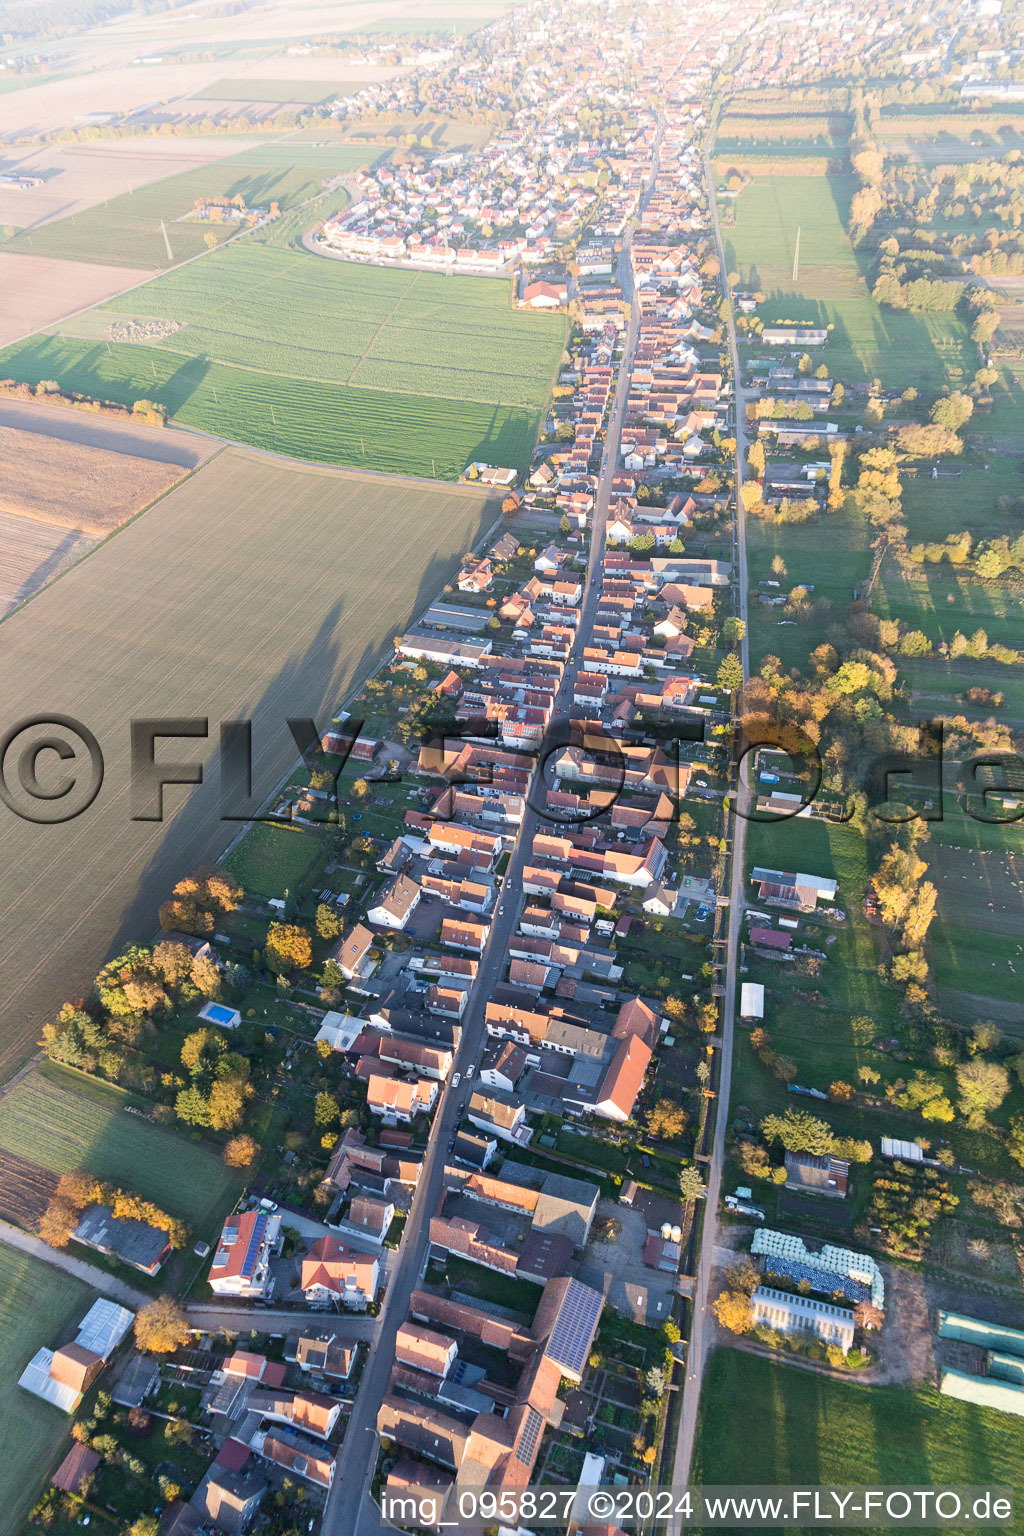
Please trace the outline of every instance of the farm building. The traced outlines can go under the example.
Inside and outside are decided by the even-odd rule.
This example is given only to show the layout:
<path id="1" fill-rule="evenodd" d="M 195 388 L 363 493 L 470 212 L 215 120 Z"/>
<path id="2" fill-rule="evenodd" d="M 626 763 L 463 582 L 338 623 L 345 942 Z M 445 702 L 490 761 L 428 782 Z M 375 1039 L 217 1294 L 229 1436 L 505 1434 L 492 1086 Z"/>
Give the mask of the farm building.
<path id="1" fill-rule="evenodd" d="M 157 1274 L 169 1255 L 171 1247 L 166 1230 L 140 1220 L 114 1218 L 112 1206 L 97 1204 L 84 1210 L 72 1235 L 74 1241 L 149 1275 Z"/>
<path id="2" fill-rule="evenodd" d="M 940 1390 L 943 1394 L 982 1406 L 1024 1417 L 1024 1331 L 939 1309 L 938 1318 L 938 1334 L 940 1338 L 974 1346 L 983 1352 L 983 1366 L 977 1370 L 943 1369 L 940 1379 Z"/>
<path id="3" fill-rule="evenodd" d="M 80 1495 L 84 1481 L 93 1475 L 101 1461 L 100 1454 L 81 1443 L 75 1443 L 54 1474 L 52 1481 L 54 1488 L 71 1495 Z"/>
<path id="4" fill-rule="evenodd" d="M 817 1253 L 810 1251 L 802 1238 L 769 1228 L 760 1228 L 752 1235 L 751 1254 L 765 1257 L 765 1273 L 776 1273 L 798 1281 L 806 1279 L 815 1290 L 830 1294 L 840 1292 L 851 1301 L 869 1300 L 880 1310 L 884 1310 L 885 1286 L 881 1271 L 873 1256 L 827 1244 Z"/>
<path id="5" fill-rule="evenodd" d="M 784 1155 L 787 1188 L 810 1194 L 816 1194 L 832 1198 L 843 1199 L 848 1193 L 849 1161 L 832 1155 L 814 1156 L 800 1152 L 791 1152 L 787 1150 Z"/>
<path id="6" fill-rule="evenodd" d="M 68 1413 L 75 1411 L 85 1393 L 96 1380 L 132 1326 L 135 1314 L 111 1301 L 100 1298 L 81 1321 L 76 1340 L 55 1350 L 41 1348 L 28 1364 L 18 1381 L 21 1387 Z"/>
<path id="7" fill-rule="evenodd" d="M 764 1016 L 764 988 L 763 984 L 743 982 L 741 988 L 741 998 L 740 1013 L 742 1018 L 761 1020 Z"/>
<path id="8" fill-rule="evenodd" d="M 825 1344 L 837 1343 L 847 1352 L 853 1345 L 855 1328 L 853 1310 L 827 1302 L 766 1287 L 759 1287 L 752 1293 L 751 1301 L 755 1323 L 765 1323 L 781 1332 L 813 1331 Z"/>

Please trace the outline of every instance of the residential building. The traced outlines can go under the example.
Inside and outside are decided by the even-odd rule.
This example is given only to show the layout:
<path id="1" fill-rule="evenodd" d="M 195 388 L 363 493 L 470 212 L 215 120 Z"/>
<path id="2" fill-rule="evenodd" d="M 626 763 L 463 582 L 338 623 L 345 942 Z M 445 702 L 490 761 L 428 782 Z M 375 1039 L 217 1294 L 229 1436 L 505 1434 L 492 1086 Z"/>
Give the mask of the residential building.
<path id="1" fill-rule="evenodd" d="M 246 1298 L 263 1298 L 272 1295 L 274 1284 L 269 1262 L 280 1246 L 281 1215 L 258 1208 L 248 1212 L 235 1213 L 225 1222 L 210 1269 L 209 1284 L 215 1294 Z"/>
<path id="2" fill-rule="evenodd" d="M 314 1242 L 302 1262 L 300 1283 L 308 1305 L 317 1307 L 335 1305 L 364 1309 L 376 1299 L 380 1273 L 379 1259 L 373 1255 L 352 1249 L 333 1236 L 324 1236 Z"/>

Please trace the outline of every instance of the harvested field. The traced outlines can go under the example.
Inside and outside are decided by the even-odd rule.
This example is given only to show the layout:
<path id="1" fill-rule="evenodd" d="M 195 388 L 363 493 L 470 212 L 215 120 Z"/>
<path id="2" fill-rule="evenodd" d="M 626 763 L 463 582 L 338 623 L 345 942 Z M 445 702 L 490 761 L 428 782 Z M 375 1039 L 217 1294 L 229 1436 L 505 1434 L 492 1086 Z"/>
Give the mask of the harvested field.
<path id="1" fill-rule="evenodd" d="M 495 504 L 477 491 L 316 468 L 300 469 L 227 448 L 4 622 L 0 629 L 6 715 L 12 722 L 55 710 L 88 724 L 105 754 L 105 780 L 96 801 L 81 815 L 61 825 L 39 826 L 6 811 L 0 850 L 0 995 L 5 999 L 0 1078 L 27 1058 L 45 1022 L 68 997 L 82 996 L 105 959 L 154 931 L 157 908 L 176 878 L 222 852 L 240 828 L 238 821 L 222 821 L 216 760 L 219 721 L 246 718 L 253 721 L 253 790 L 261 801 L 293 767 L 297 754 L 285 720 L 306 715 L 322 722 L 376 664 L 384 648 L 449 580 L 462 553 L 497 516 Z M 209 739 L 161 743 L 162 758 L 206 763 L 204 785 L 164 792 L 164 822 L 131 819 L 129 720 L 164 716 L 209 718 Z M 22 1156 L 38 1153 L 16 1139 L 8 1144 Z M 59 942 L 41 944 L 41 933 L 59 936 Z"/>
<path id="2" fill-rule="evenodd" d="M 78 530 L 100 539 L 169 488 L 184 473 L 179 466 L 146 459 L 0 426 L 0 462 L 5 470 L 0 485 L 0 511 L 59 528 Z"/>
<path id="3" fill-rule="evenodd" d="M 0 1150 L 0 1217 L 15 1223 L 26 1230 L 34 1231 L 57 1187 L 59 1175 L 11 1152 Z"/>
<path id="4" fill-rule="evenodd" d="M 133 417 L 101 415 L 46 404 L 0 396 L 0 425 L 74 444 L 82 444 L 186 469 L 194 468 L 218 450 L 218 444 L 169 428 L 153 427 Z"/>
<path id="5" fill-rule="evenodd" d="M 3 250 L 0 254 L 0 343 L 5 345 L 47 325 L 58 324 L 68 315 L 106 299 L 139 281 L 138 270 L 115 265 L 101 266 L 70 260 L 56 260 L 42 255 L 20 254 Z"/>
<path id="6" fill-rule="evenodd" d="M 181 174 L 247 149 L 260 141 L 232 135 L 180 139 L 146 138 L 56 146 L 51 144 L 22 155 L 3 155 L 3 171 L 43 177 L 43 185 L 26 189 L 0 187 L 0 224 L 31 229 L 60 218 L 71 217 L 88 208 L 139 189 L 155 181 Z"/>
<path id="7" fill-rule="evenodd" d="M 84 114 L 92 112 L 119 113 L 134 110 L 153 100 L 171 100 L 195 91 L 219 76 L 224 64 L 216 62 L 177 63 L 172 61 L 141 69 L 126 61 L 124 65 L 112 63 L 110 50 L 101 44 L 104 57 L 96 59 L 101 67 L 50 80 L 0 98 L 0 135 L 23 135 L 49 133 L 66 126 Z M 161 40 L 166 47 L 166 30 Z"/>
<path id="8" fill-rule="evenodd" d="M 79 532 L 6 512 L 0 512 L 0 619 L 91 548 L 93 541 Z"/>

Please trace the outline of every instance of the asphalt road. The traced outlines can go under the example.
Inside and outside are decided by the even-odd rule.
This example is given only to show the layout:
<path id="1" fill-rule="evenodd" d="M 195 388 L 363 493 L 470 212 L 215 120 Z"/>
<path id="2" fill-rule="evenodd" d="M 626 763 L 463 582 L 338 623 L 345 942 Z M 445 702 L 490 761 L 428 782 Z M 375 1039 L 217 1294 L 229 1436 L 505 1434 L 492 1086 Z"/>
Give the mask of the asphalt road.
<path id="1" fill-rule="evenodd" d="M 362 1314 L 341 1314 L 323 1309 L 254 1308 L 250 1306 L 218 1306 L 205 1301 L 187 1305 L 189 1321 L 193 1327 L 213 1332 L 223 1329 L 246 1333 L 255 1328 L 258 1332 L 291 1333 L 313 1329 L 317 1333 L 334 1333 L 341 1343 L 353 1345 L 371 1339 L 376 1327 L 376 1319 Z"/>
<path id="2" fill-rule="evenodd" d="M 682 1407 L 674 1461 L 673 1484 L 679 1488 L 689 1482 L 703 1375 L 714 1344 L 714 1322 L 708 1315 L 710 1283 L 718 1237 L 721 1184 L 729 1106 L 738 981 L 739 942 L 744 904 L 744 870 L 747 821 L 743 815 L 733 815 L 726 974 L 721 1048 L 718 1054 L 714 1132 L 710 1162 L 707 1168 L 707 1192 L 693 1303 L 693 1319 L 688 1345 Z M 746 625 L 748 617 L 748 584 L 745 515 L 740 493 L 744 475 L 746 444 L 744 403 L 732 309 L 729 305 L 727 321 L 736 413 L 736 524 L 735 528 L 736 612 Z M 713 227 L 723 280 L 726 270 L 710 158 L 706 156 L 705 169 Z M 740 645 L 744 680 L 749 678 L 749 643 L 746 632 Z M 749 806 L 749 788 L 744 777 L 735 790 L 742 810 Z M 675 1526 L 676 1536 L 680 1536 L 682 1526 Z"/>
<path id="3" fill-rule="evenodd" d="M 423 1168 L 405 1228 L 399 1262 L 386 1294 L 337 1465 L 323 1520 L 323 1536 L 380 1536 L 382 1525 L 379 1509 L 368 1495 L 377 1455 L 376 1414 L 389 1383 L 397 1330 L 408 1315 L 410 1297 L 424 1272 L 429 1244 L 429 1220 L 438 1208 L 449 1143 L 475 1082 L 465 1080 L 466 1068 L 479 1062 L 485 1043 L 485 1005 L 503 976 L 510 940 L 515 932 L 523 903 L 522 872 L 531 852 L 535 831 L 550 824 L 528 806 L 513 850 L 498 907 L 463 1022 L 463 1037 L 453 1073 L 463 1074 L 459 1088 L 447 1087 L 437 1113 Z M 592 628 L 600 590 L 600 577 L 612 480 L 617 466 L 629 384 L 629 372 L 639 332 L 639 309 L 632 303 L 605 444 L 594 509 L 586 584 L 575 640 L 554 705 L 552 720 L 568 719 L 578 658 Z M 619 276 L 625 298 L 633 300 L 629 231 L 620 255 Z M 661 133 L 655 143 L 649 188 L 656 176 Z"/>

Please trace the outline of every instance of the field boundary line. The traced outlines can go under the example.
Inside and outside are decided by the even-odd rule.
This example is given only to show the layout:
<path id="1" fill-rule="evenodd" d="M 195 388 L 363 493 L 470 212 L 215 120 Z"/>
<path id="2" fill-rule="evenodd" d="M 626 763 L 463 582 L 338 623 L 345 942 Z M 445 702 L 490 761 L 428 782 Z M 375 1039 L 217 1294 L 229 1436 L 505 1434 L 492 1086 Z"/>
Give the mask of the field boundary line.
<path id="1" fill-rule="evenodd" d="M 410 294 L 421 274 L 417 271 L 413 273 L 411 282 L 402 291 L 389 311 L 381 321 L 363 352 L 359 357 L 345 381 L 345 387 L 360 387 L 352 384 L 355 373 L 368 356 L 384 328 L 395 315 L 406 297 Z M 397 393 L 402 391 L 391 391 Z"/>

